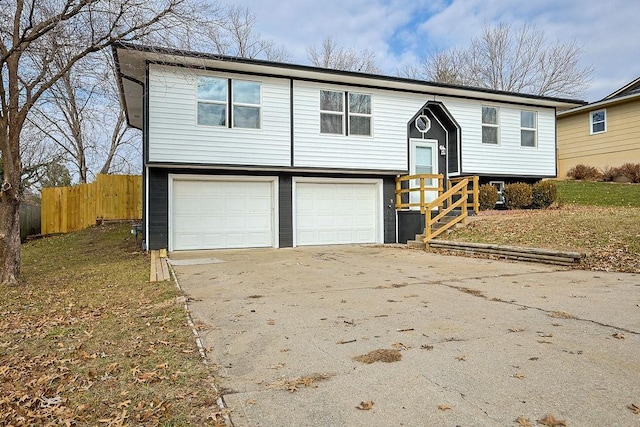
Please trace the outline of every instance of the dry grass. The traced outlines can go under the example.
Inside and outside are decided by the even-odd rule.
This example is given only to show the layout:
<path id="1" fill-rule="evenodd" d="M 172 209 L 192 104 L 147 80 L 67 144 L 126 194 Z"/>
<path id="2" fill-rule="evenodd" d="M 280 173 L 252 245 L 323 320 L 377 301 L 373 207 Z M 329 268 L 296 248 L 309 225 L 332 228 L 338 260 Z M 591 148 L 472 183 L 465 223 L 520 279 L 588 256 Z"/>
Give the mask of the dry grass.
<path id="1" fill-rule="evenodd" d="M 395 362 L 401 360 L 402 356 L 399 350 L 393 349 L 379 349 L 370 352 L 364 355 L 353 357 L 354 360 L 363 363 L 367 364 L 371 364 L 377 362 L 381 362 L 390 363 Z"/>
<path id="2" fill-rule="evenodd" d="M 190 425 L 217 424 L 217 418 L 211 373 L 201 360 L 181 306 L 174 302 L 179 293 L 171 282 L 148 283 L 149 257 L 138 251 L 128 224 L 95 227 L 76 233 L 30 242 L 22 247 L 22 286 L 3 289 L 0 324 L 0 425 Z"/>
<path id="3" fill-rule="evenodd" d="M 488 211 L 475 218 L 465 227 L 456 230 L 448 236 L 449 240 L 469 242 L 489 243 L 585 252 L 587 256 L 582 263 L 583 268 L 606 271 L 640 272 L 640 208 L 626 208 L 566 206 L 558 209 L 512 211 Z"/>

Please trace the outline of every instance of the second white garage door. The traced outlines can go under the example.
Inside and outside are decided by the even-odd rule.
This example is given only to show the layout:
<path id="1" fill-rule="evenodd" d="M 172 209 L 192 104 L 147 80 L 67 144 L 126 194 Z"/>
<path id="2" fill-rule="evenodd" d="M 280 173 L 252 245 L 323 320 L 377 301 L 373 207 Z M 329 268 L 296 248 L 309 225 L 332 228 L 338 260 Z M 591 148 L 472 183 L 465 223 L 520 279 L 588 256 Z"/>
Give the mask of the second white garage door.
<path id="1" fill-rule="evenodd" d="M 364 243 L 381 243 L 380 197 L 380 182 L 374 180 L 365 182 L 356 182 L 325 180 L 308 182 L 297 180 L 294 187 L 295 207 L 295 245 L 318 245 Z"/>
<path id="2" fill-rule="evenodd" d="M 228 179 L 221 178 L 176 176 L 172 180 L 172 192 L 170 212 L 170 250 L 186 250 L 232 248 L 263 247 L 275 246 L 274 229 L 274 179 L 260 179 L 232 177 Z"/>

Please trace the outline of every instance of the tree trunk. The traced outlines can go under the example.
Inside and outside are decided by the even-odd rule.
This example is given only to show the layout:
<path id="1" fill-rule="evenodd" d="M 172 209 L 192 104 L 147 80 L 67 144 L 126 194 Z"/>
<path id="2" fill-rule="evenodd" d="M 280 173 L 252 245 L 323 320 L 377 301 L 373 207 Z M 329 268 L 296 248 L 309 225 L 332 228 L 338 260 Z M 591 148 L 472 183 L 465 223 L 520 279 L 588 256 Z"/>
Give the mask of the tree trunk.
<path id="1" fill-rule="evenodd" d="M 19 213 L 20 201 L 18 197 L 5 197 L 6 193 L 13 191 L 11 190 L 2 193 L 0 208 L 0 285 L 17 285 L 20 267 L 20 238 Z"/>
<path id="2" fill-rule="evenodd" d="M 19 134 L 11 132 L 4 116 L 0 122 L 0 142 L 3 162 L 2 181 L 0 185 L 0 285 L 17 285 L 20 268 L 20 236 L 19 213 L 20 203 L 19 190 L 21 171 L 19 152 L 19 139 L 13 142 L 13 138 L 19 138 Z"/>

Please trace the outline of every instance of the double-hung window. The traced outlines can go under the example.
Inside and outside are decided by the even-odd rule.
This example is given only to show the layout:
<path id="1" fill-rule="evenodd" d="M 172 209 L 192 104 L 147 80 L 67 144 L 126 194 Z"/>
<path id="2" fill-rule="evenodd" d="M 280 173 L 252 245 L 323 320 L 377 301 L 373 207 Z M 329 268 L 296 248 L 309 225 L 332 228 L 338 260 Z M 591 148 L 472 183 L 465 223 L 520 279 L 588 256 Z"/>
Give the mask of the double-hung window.
<path id="1" fill-rule="evenodd" d="M 197 124 L 207 126 L 260 129 L 261 125 L 261 84 L 257 82 L 213 77 L 199 77 L 197 81 Z M 231 103 L 228 102 L 231 97 Z"/>
<path id="2" fill-rule="evenodd" d="M 499 113 L 498 108 L 494 107 L 486 106 L 482 106 L 482 144 L 492 144 L 497 145 L 499 142 Z"/>
<path id="3" fill-rule="evenodd" d="M 201 77 L 197 79 L 197 125 L 227 127 L 227 117 L 228 80 L 223 78 Z"/>
<path id="4" fill-rule="evenodd" d="M 320 132 L 324 134 L 345 135 L 372 136 L 372 116 L 371 95 L 353 92 L 348 92 L 325 90 L 320 90 Z"/>
<path id="5" fill-rule="evenodd" d="M 232 80 L 233 115 L 233 128 L 244 128 L 259 129 L 261 120 L 260 116 L 261 100 L 261 86 L 258 82 L 239 80 Z"/>
<path id="6" fill-rule="evenodd" d="M 606 110 L 597 110 L 599 111 L 594 111 L 590 113 L 590 134 L 596 134 L 606 132 Z"/>
<path id="7" fill-rule="evenodd" d="M 371 124 L 372 120 L 371 107 L 371 94 L 353 93 L 349 92 L 349 134 L 352 135 L 371 136 Z"/>
<path id="8" fill-rule="evenodd" d="M 344 92 L 321 90 L 320 93 L 320 132 L 326 134 L 336 134 L 340 135 L 344 134 L 344 126 L 345 110 L 344 106 L 345 102 Z"/>
<path id="9" fill-rule="evenodd" d="M 521 147 L 537 147 L 537 112 L 531 111 L 522 110 L 520 116 L 521 114 L 521 122 L 520 126 L 521 128 Z"/>

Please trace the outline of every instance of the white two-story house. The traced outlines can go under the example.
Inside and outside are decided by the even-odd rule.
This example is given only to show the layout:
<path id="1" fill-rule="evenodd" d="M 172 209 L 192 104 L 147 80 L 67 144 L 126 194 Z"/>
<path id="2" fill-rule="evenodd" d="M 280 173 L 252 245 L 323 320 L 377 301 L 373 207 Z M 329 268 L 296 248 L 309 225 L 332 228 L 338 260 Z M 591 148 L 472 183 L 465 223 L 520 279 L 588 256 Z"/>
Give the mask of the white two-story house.
<path id="1" fill-rule="evenodd" d="M 399 242 L 416 231 L 410 216 L 399 215 L 394 206 L 396 176 L 419 173 L 442 173 L 445 178 L 472 175 L 497 185 L 515 181 L 533 181 L 556 176 L 556 110 L 582 105 L 581 101 L 551 98 L 433 83 L 408 79 L 125 44 L 114 46 L 121 98 L 130 125 L 143 131 L 143 223 L 145 248 L 176 250 Z"/>

